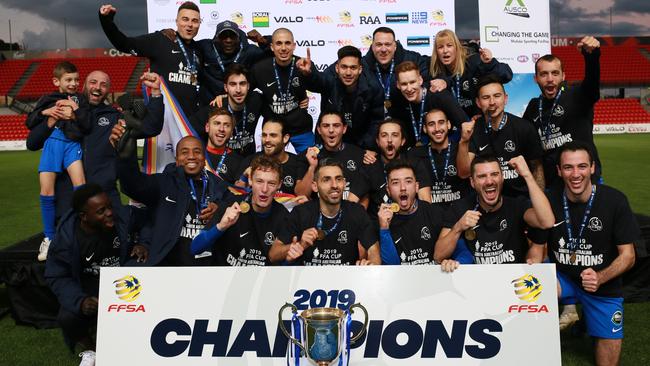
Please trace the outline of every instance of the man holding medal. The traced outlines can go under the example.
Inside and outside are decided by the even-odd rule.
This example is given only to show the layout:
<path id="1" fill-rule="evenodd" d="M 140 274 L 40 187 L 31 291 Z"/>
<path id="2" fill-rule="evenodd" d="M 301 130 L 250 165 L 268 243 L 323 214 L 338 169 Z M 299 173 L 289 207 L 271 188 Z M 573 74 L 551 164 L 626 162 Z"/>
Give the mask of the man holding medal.
<path id="1" fill-rule="evenodd" d="M 559 161 L 558 156 L 559 149 L 564 143 L 575 140 L 579 140 L 589 144 L 596 166 L 593 176 L 595 182 L 599 180 L 601 175 L 601 164 L 593 138 L 593 123 L 594 105 L 600 98 L 600 43 L 596 38 L 589 36 L 583 38 L 577 45 L 578 50 L 584 56 L 585 70 L 584 79 L 579 85 L 568 87 L 564 81 L 565 77 L 562 60 L 553 55 L 544 55 L 536 61 L 534 78 L 541 91 L 541 96 L 531 99 L 523 116 L 527 120 L 532 121 L 539 135 L 544 151 L 544 171 L 547 187 L 554 185 L 558 188 L 562 186 L 562 181 L 557 175 L 555 171 Z"/>
<path id="2" fill-rule="evenodd" d="M 419 188 L 413 167 L 404 160 L 397 159 L 392 161 L 386 166 L 387 180 L 387 189 L 392 203 L 382 203 L 377 213 L 380 231 L 380 238 L 381 258 L 383 264 L 401 264 L 406 265 L 433 264 L 434 260 L 433 254 L 436 241 L 442 228 L 442 219 L 443 213 L 440 207 L 418 199 L 416 195 Z"/>
<path id="3" fill-rule="evenodd" d="M 210 166 L 215 171 L 217 176 L 229 184 L 234 184 L 238 178 L 238 171 L 242 161 L 242 157 L 234 151 L 226 146 L 232 135 L 234 118 L 232 114 L 227 110 L 223 108 L 216 108 L 211 111 L 205 126 L 205 130 L 208 135 L 208 139 L 206 148 Z"/>
<path id="4" fill-rule="evenodd" d="M 178 9 L 176 20 L 177 27 L 175 40 L 171 41 L 160 31 L 134 37 L 127 37 L 118 29 L 113 20 L 118 9 L 109 4 L 102 5 L 99 10 L 99 18 L 104 32 L 115 48 L 122 52 L 149 58 L 152 71 L 161 76 L 166 82 L 186 116 L 190 116 L 198 110 L 198 95 L 199 89 L 198 76 L 201 66 L 202 55 L 194 40 L 199 30 L 201 19 L 198 6 L 190 1 L 181 4 Z M 203 120 L 201 124 L 193 126 L 196 131 L 200 131 L 203 127 Z"/>
<path id="5" fill-rule="evenodd" d="M 404 123 L 406 138 L 406 147 L 409 148 L 417 145 L 422 145 L 428 143 L 428 137 L 423 133 L 424 115 L 432 109 L 442 109 L 454 127 L 459 128 L 461 123 L 470 120 L 448 89 L 433 93 L 423 86 L 423 79 L 415 62 L 407 61 L 398 65 L 395 69 L 397 80 L 397 87 L 400 93 L 392 98 L 393 102 L 390 112 L 391 117 L 396 118 Z"/>
<path id="6" fill-rule="evenodd" d="M 205 154 L 202 142 L 197 137 L 187 136 L 177 142 L 176 151 L 176 162 L 168 165 L 162 173 L 147 175 L 141 172 L 138 166 L 135 154 L 117 160 L 117 170 L 122 192 L 134 199 L 145 204 L 150 212 L 149 227 L 144 229 L 147 234 L 141 234 L 140 243 L 148 247 L 149 256 L 144 265 L 190 266 L 211 264 L 211 252 L 205 252 L 195 256 L 190 255 L 190 243 L 217 211 L 216 201 L 220 201 L 226 191 L 226 184 L 204 169 L 205 163 Z M 124 127 L 118 123 L 113 129 L 110 140 L 114 145 L 124 133 Z"/>
<path id="7" fill-rule="evenodd" d="M 318 193 L 318 199 L 310 201 L 294 208 L 288 222 L 271 248 L 269 255 L 272 263 L 287 262 L 310 266 L 331 265 L 358 265 L 381 264 L 380 252 L 376 233 L 365 210 L 361 205 L 347 201 L 342 198 L 345 185 L 344 168 L 337 161 L 327 158 L 319 161 L 314 173 L 313 191 Z"/>
<path id="8" fill-rule="evenodd" d="M 456 161 L 460 145 L 449 138 L 449 133 L 451 129 L 451 124 L 442 110 L 438 109 L 431 109 L 424 115 L 424 131 L 428 137 L 429 145 L 417 146 L 408 151 L 408 156 L 412 161 L 421 163 L 427 167 L 427 171 L 430 183 L 431 202 L 443 208 L 447 208 L 453 203 L 467 196 L 469 192 L 469 184 L 467 179 L 459 176 Z"/>
<path id="9" fill-rule="evenodd" d="M 474 257 L 474 263 L 481 264 L 526 263 L 529 246 L 525 233 L 527 226 L 544 229 L 550 228 L 554 223 L 554 215 L 548 200 L 537 184 L 523 157 L 518 155 L 507 162 L 526 181 L 530 194 L 530 198 L 519 196 L 515 198 L 502 195 L 504 180 L 499 160 L 495 157 L 479 156 L 472 161 L 470 183 L 476 193 L 452 204 L 445 214 L 443 221 L 443 227 L 435 247 L 435 260 L 443 263 L 443 268 L 449 268 L 445 262 L 452 255 L 460 238 L 464 237 L 467 247 Z M 452 260 L 451 270 L 458 265 Z"/>
<path id="10" fill-rule="evenodd" d="M 290 136 L 290 141 L 298 154 L 314 144 L 314 135 L 312 131 L 313 120 L 305 108 L 301 108 L 301 101 L 307 98 L 304 78 L 297 69 L 296 64 L 299 58 L 293 55 L 296 46 L 292 32 L 285 28 L 278 28 L 272 34 L 272 40 L 271 47 L 274 57 L 263 59 L 253 66 L 249 80 L 251 89 L 260 89 L 264 102 L 264 115 L 265 119 L 281 117 L 285 126 L 285 130 Z"/>
<path id="11" fill-rule="evenodd" d="M 251 193 L 246 196 L 236 196 L 237 200 L 231 204 L 224 202 L 210 223 L 205 226 L 211 229 L 202 231 L 193 241 L 191 248 L 192 254 L 198 254 L 208 250 L 215 254 L 215 264 L 225 266 L 260 266 L 269 265 L 268 254 L 269 249 L 276 238 L 280 229 L 287 221 L 289 213 L 285 207 L 274 200 L 274 195 L 280 189 L 281 166 L 275 161 L 261 154 L 253 159 L 251 166 Z"/>
<path id="12" fill-rule="evenodd" d="M 623 334 L 623 316 L 622 275 L 635 264 L 635 252 L 633 243 L 641 234 L 635 217 L 624 194 L 611 187 L 593 183 L 592 176 L 596 170 L 590 144 L 582 141 L 571 141 L 559 148 L 559 163 L 557 170 L 564 183 L 564 188 L 551 190 L 548 195 L 557 222 L 550 229 L 543 232 L 531 232 L 531 239 L 537 244 L 533 244 L 534 262 L 542 262 L 544 255 L 544 242 L 548 244 L 549 261 L 556 264 L 558 280 L 558 295 L 561 303 L 581 303 L 588 334 L 595 338 L 595 357 L 597 365 L 617 365 L 620 356 Z"/>

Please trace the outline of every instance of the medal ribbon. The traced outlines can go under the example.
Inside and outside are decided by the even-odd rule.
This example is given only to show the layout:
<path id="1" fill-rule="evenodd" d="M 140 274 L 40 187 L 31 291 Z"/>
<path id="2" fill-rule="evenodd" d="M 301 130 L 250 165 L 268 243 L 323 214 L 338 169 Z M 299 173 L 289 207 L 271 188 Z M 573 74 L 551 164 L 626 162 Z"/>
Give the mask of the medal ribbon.
<path id="1" fill-rule="evenodd" d="M 452 91 L 458 102 L 460 105 L 460 75 L 457 74 L 454 79 L 455 81 L 454 89 L 452 89 Z"/>
<path id="2" fill-rule="evenodd" d="M 247 121 L 247 107 L 245 103 L 244 102 L 244 107 L 242 111 L 242 119 L 241 117 L 242 130 L 245 130 L 245 128 Z M 232 114 L 234 119 L 235 113 L 228 102 L 227 106 L 228 110 L 231 114 Z M 237 136 L 238 134 L 238 130 L 237 125 L 238 127 L 239 123 L 235 123 L 234 130 L 234 135 Z"/>
<path id="3" fill-rule="evenodd" d="M 197 218 L 200 214 L 200 211 L 208 206 L 207 199 L 208 198 L 206 194 L 208 178 L 204 170 L 201 176 L 202 184 L 202 189 L 201 200 L 200 204 L 197 197 L 196 190 L 194 184 L 194 180 L 191 178 L 187 179 L 189 180 L 190 191 L 192 199 L 195 201 L 196 209 L 196 214 Z"/>
<path id="4" fill-rule="evenodd" d="M 192 50 L 192 58 L 191 60 L 187 52 L 183 43 L 177 35 L 176 38 L 176 42 L 181 50 L 187 63 L 189 69 L 192 75 L 196 78 L 198 71 L 197 69 L 198 59 L 194 50 Z M 199 88 L 198 79 L 196 79 L 195 78 L 197 84 L 196 88 L 198 93 Z"/>
<path id="5" fill-rule="evenodd" d="M 378 63 L 376 63 L 376 68 L 377 76 L 378 80 L 384 91 L 384 100 L 390 100 L 390 93 L 391 89 L 390 88 L 394 70 L 395 64 L 395 60 L 393 59 L 390 66 L 389 72 L 387 76 L 386 83 L 384 83 L 380 68 Z"/>
<path id="6" fill-rule="evenodd" d="M 542 128 L 542 132 L 547 141 L 548 140 L 551 132 L 550 129 L 550 125 L 553 112 L 556 107 L 564 88 L 562 87 L 559 91 L 555 97 L 551 108 L 549 113 L 549 117 L 548 121 L 544 122 L 543 119 L 543 96 L 541 93 L 538 99 L 538 112 L 540 125 Z"/>
<path id="7" fill-rule="evenodd" d="M 492 121 L 490 116 L 488 114 L 486 121 L 485 131 L 489 139 L 490 133 L 491 128 L 492 130 Z M 502 130 L 505 125 L 507 121 L 507 115 L 505 111 L 504 112 L 498 127 L 496 131 L 498 131 Z"/>
<path id="8" fill-rule="evenodd" d="M 451 141 L 449 141 L 443 169 L 442 174 L 442 179 L 439 177 L 436 166 L 434 157 L 433 156 L 432 149 L 430 148 L 427 149 L 432 169 L 436 179 L 436 181 L 443 182 L 445 182 L 450 158 L 451 148 L 452 150 L 452 145 Z"/>
<path id="9" fill-rule="evenodd" d="M 216 55 L 217 61 L 223 73 L 224 72 L 225 74 L 225 68 L 219 53 L 214 45 L 214 43 L 212 46 L 214 51 Z M 242 51 L 242 50 L 241 46 L 240 49 L 232 62 L 233 63 L 237 63 Z"/>
<path id="10" fill-rule="evenodd" d="M 328 235 L 336 229 L 340 222 L 343 213 L 343 209 L 341 208 L 337 214 L 336 221 L 334 225 L 329 229 L 325 231 L 322 227 L 323 225 L 323 216 L 322 212 L 319 212 L 319 216 L 318 221 L 316 225 L 316 227 L 324 232 L 326 236 Z"/>
<path id="11" fill-rule="evenodd" d="M 425 110 L 424 106 L 427 92 L 426 88 L 422 88 L 421 93 L 419 120 L 416 122 L 415 118 L 411 103 L 409 103 L 409 108 L 412 125 L 415 135 L 416 142 L 420 140 L 420 133 L 422 125 L 422 121 L 425 114 Z"/>
<path id="12" fill-rule="evenodd" d="M 568 204 L 568 200 L 565 191 L 563 194 L 563 206 L 567 235 L 569 240 L 571 251 L 575 253 L 579 240 L 581 239 L 589 217 L 596 191 L 596 185 L 592 185 L 592 191 L 589 199 L 587 203 L 581 224 L 579 230 L 578 236 L 574 238 L 571 224 Z"/>
<path id="13" fill-rule="evenodd" d="M 298 313 L 294 313 L 292 317 L 291 324 L 292 322 L 294 336 L 298 341 L 302 343 L 301 328 L 300 320 L 297 314 Z M 299 346 L 291 344 L 293 343 L 289 339 L 289 347 L 293 350 L 294 356 L 294 365 L 299 366 L 301 357 L 301 350 Z M 289 363 L 287 359 L 287 365 L 289 366 Z"/>
<path id="14" fill-rule="evenodd" d="M 290 94 L 291 80 L 293 76 L 295 64 L 295 59 L 292 59 L 287 83 L 286 92 L 287 93 L 283 93 L 279 75 L 275 59 L 274 57 L 272 60 L 274 71 L 275 78 L 280 96 L 286 100 Z"/>

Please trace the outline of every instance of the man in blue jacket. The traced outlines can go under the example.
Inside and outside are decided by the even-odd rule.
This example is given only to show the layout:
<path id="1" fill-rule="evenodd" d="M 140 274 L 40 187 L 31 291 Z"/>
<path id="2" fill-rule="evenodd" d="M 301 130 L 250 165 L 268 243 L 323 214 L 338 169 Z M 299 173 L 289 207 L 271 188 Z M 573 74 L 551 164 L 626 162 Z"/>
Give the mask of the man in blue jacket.
<path id="1" fill-rule="evenodd" d="M 135 155 L 117 159 L 117 170 L 123 193 L 147 206 L 149 213 L 149 221 L 144 233 L 140 237 L 140 242 L 148 247 L 149 255 L 143 264 L 152 266 L 159 265 L 177 266 L 210 265 L 212 253 L 208 251 L 192 256 L 190 250 L 191 241 L 198 235 L 217 210 L 216 201 L 220 201 L 227 189 L 226 184 L 211 173 L 205 170 L 205 153 L 202 141 L 192 136 L 185 136 L 176 145 L 176 162 L 168 165 L 162 173 L 147 175 L 140 171 Z M 118 124 L 113 128 L 111 139 L 113 145 L 124 134 L 124 125 Z"/>
<path id="2" fill-rule="evenodd" d="M 108 196 L 98 184 L 89 183 L 76 190 L 73 195 L 73 209 L 67 213 L 58 226 L 55 239 L 50 246 L 45 271 L 45 279 L 61 305 L 57 319 L 61 327 L 66 344 L 72 349 L 78 344 L 85 350 L 80 356 L 85 359 L 94 357 L 95 342 L 90 330 L 97 321 L 99 278 L 100 267 L 118 266 L 124 262 L 129 244 L 128 237 L 130 216 L 128 207 L 116 207 L 114 211 Z"/>

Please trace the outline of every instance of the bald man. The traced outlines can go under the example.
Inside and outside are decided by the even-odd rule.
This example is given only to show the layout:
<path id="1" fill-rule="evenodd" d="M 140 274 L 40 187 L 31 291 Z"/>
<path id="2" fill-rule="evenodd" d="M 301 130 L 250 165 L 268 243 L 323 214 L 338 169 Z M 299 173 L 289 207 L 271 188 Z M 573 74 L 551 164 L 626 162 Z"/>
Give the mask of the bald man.
<path id="1" fill-rule="evenodd" d="M 265 119 L 276 116 L 283 120 L 285 130 L 290 136 L 290 141 L 298 154 L 314 144 L 314 135 L 312 130 L 313 120 L 306 109 L 300 108 L 300 102 L 307 98 L 305 80 L 296 66 L 299 58 L 293 55 L 296 45 L 292 32 L 285 28 L 279 28 L 273 32 L 272 37 L 271 49 L 274 56 L 263 60 L 254 65 L 250 74 L 250 90 L 257 88 L 262 92 L 264 103 L 263 115 Z"/>

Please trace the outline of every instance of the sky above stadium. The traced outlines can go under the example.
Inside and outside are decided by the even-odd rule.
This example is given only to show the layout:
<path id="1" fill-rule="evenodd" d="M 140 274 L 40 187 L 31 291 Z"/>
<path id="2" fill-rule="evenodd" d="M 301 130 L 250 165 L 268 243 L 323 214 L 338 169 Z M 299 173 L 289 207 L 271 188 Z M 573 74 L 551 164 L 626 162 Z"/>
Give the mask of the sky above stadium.
<path id="1" fill-rule="evenodd" d="M 64 18 L 66 19 L 68 48 L 82 48 L 111 47 L 101 29 L 97 16 L 97 11 L 102 2 L 85 0 L 53 0 L 48 2 L 27 0 L 0 0 L 0 39 L 9 42 L 9 19 L 11 22 L 12 42 L 18 42 L 31 50 L 64 48 Z M 551 0 L 551 30 L 553 35 L 572 36 L 591 35 L 610 35 L 610 7 L 612 16 L 611 36 L 650 36 L 650 0 Z M 126 35 L 139 35 L 147 32 L 146 17 L 146 0 L 117 0 L 112 2 L 118 9 L 117 24 Z M 478 0 L 456 0 L 456 30 L 461 38 L 478 38 Z"/>

